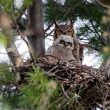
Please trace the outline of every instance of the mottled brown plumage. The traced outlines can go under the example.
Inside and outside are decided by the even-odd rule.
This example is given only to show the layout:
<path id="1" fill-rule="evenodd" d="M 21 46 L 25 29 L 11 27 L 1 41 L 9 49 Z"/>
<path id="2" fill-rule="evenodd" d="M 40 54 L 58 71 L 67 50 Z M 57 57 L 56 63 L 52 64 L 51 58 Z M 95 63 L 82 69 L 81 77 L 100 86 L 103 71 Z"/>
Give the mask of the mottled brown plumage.
<path id="1" fill-rule="evenodd" d="M 55 33 L 54 38 L 54 39 L 58 38 L 61 34 L 66 35 L 73 37 L 74 37 L 74 31 L 72 23 L 73 22 L 69 20 L 67 24 L 63 25 L 60 25 L 56 20 L 55 24 L 55 28 L 54 35 Z"/>
<path id="2" fill-rule="evenodd" d="M 54 40 L 60 37 L 60 35 L 67 35 L 72 37 L 73 39 L 74 45 L 74 49 L 72 51 L 73 56 L 74 56 L 77 61 L 82 62 L 83 58 L 83 47 L 80 43 L 75 35 L 74 30 L 73 24 L 71 20 L 70 20 L 66 23 L 68 24 L 62 25 L 60 25 L 56 20 L 55 25 L 55 30 L 54 34 L 55 32 L 54 39 Z"/>
<path id="3" fill-rule="evenodd" d="M 51 63 L 56 63 L 60 61 L 61 62 L 67 62 L 71 60 L 75 60 L 74 55 L 73 57 L 72 51 L 74 48 L 73 38 L 70 36 L 65 35 L 61 35 L 60 37 L 59 35 L 59 39 L 58 37 L 54 42 L 52 46 L 50 46 L 46 53 L 46 54 L 48 58 L 48 62 Z"/>
<path id="4" fill-rule="evenodd" d="M 83 58 L 83 49 L 81 45 L 76 37 L 74 33 L 74 30 L 73 25 L 71 20 L 69 20 L 67 24 L 63 25 L 58 24 L 58 22 L 55 22 L 55 29 L 54 42 L 52 46 L 48 49 L 46 55 L 48 55 L 48 59 L 50 63 L 55 63 L 59 61 L 57 60 L 63 61 L 61 62 L 66 62 L 71 60 L 75 60 L 81 63 Z M 67 49 L 67 44 L 69 44 L 69 46 Z"/>

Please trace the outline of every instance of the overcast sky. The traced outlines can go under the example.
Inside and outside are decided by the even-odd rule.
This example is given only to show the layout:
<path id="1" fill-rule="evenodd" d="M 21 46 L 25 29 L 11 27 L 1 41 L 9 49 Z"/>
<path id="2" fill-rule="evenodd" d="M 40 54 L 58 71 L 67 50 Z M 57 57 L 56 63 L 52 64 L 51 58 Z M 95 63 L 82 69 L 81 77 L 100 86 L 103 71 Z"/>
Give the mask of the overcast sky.
<path id="1" fill-rule="evenodd" d="M 84 57 L 83 64 L 85 64 L 89 66 L 91 66 L 98 67 L 96 66 L 100 65 L 100 58 L 95 56 L 94 54 L 87 54 L 89 55 L 86 54 L 87 50 L 85 50 L 84 53 Z M 28 59 L 29 57 L 28 49 L 25 43 L 23 42 L 25 41 L 20 40 L 22 38 L 18 37 L 17 39 L 19 39 L 16 41 L 16 45 L 20 54 L 21 54 L 24 59 Z M 9 62 L 9 60 L 4 47 L 2 46 L 0 46 L 0 62 Z M 52 40 L 49 40 L 53 38 L 51 37 L 49 37 L 45 40 L 46 44 L 46 49 L 47 51 L 48 47 L 52 45 Z M 19 8 L 23 5 L 22 4 L 23 0 L 15 0 L 16 7 Z M 82 23 L 78 21 L 78 23 L 77 21 L 74 25 L 75 29 L 77 29 Z M 61 2 L 62 1 L 62 3 L 66 0 L 56 0 L 57 2 Z M 47 0 L 43 0 L 44 2 Z M 50 28 L 52 29 L 55 27 Z"/>
<path id="2" fill-rule="evenodd" d="M 100 63 L 100 59 L 98 56 L 97 58 L 95 54 L 87 54 L 87 49 L 85 49 L 84 53 L 84 57 L 83 64 L 85 64 L 89 66 L 99 67 Z M 29 55 L 27 46 L 23 40 L 22 41 L 20 37 L 17 37 L 18 41 L 17 39 L 15 43 L 17 47 L 19 52 L 22 56 L 24 59 L 29 59 Z M 9 59 L 7 55 L 4 47 L 2 46 L 0 46 L 0 62 L 9 62 Z M 50 45 L 51 47 L 53 40 L 52 42 L 52 37 L 47 37 L 49 38 L 45 39 L 46 47 L 46 51 Z M 75 27 L 79 26 L 78 25 L 77 22 L 74 26 Z M 52 28 L 54 28 L 53 26 Z"/>

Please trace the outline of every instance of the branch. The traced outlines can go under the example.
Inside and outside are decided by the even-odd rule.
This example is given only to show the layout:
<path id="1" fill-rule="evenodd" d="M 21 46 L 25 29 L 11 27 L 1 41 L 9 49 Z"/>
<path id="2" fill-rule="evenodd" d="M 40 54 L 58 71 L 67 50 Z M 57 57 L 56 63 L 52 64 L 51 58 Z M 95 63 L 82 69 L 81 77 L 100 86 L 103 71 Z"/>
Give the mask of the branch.
<path id="1" fill-rule="evenodd" d="M 54 23 L 52 21 L 52 23 L 48 25 L 48 27 L 43 31 L 46 32 L 51 28 Z"/>
<path id="2" fill-rule="evenodd" d="M 15 21 L 17 30 L 21 37 L 27 45 L 28 47 L 31 58 L 34 60 L 33 53 L 30 45 L 26 39 L 24 38 L 27 37 L 23 35 L 18 26 L 16 22 Z"/>
<path id="3" fill-rule="evenodd" d="M 88 44 L 82 44 L 83 47 L 86 47 L 94 50 L 98 52 L 101 51 L 99 49 Z"/>
<path id="4" fill-rule="evenodd" d="M 46 33 L 45 38 L 51 35 L 54 31 L 54 29 L 48 33 Z"/>
<path id="5" fill-rule="evenodd" d="M 93 20 L 91 19 L 89 20 L 95 32 L 98 36 L 100 39 L 101 37 L 94 25 Z"/>
<path id="6" fill-rule="evenodd" d="M 100 35 L 95 27 L 93 23 L 93 20 L 91 19 L 89 20 L 95 32 L 98 36 L 101 41 L 102 41 L 103 45 L 107 46 L 105 45 L 107 44 L 103 41 L 105 41 L 103 37 L 101 36 Z"/>

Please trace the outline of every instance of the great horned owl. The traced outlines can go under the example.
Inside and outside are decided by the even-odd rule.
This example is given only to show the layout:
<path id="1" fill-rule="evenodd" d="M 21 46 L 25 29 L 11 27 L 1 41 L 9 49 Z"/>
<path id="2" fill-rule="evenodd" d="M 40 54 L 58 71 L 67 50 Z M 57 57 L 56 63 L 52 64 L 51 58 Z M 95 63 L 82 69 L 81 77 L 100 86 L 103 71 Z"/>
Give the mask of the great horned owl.
<path id="1" fill-rule="evenodd" d="M 55 39 L 57 38 L 60 37 L 61 33 L 63 35 L 67 35 L 73 37 L 74 37 L 74 32 L 73 25 L 71 20 L 69 20 L 67 24 L 63 25 L 65 24 L 61 25 L 63 24 L 60 25 L 56 20 L 55 23 L 55 28 L 54 35 L 55 33 L 54 38 Z"/>
<path id="2" fill-rule="evenodd" d="M 73 57 L 72 51 L 74 48 L 73 38 L 70 36 L 64 35 L 60 35 L 53 43 L 53 45 L 49 47 L 46 53 L 49 63 L 57 63 L 58 61 L 62 62 L 66 62 L 71 60 L 75 60 L 74 55 Z"/>
<path id="3" fill-rule="evenodd" d="M 68 20 L 67 24 L 63 25 L 60 25 L 56 20 L 55 23 L 55 30 L 54 35 L 55 33 L 54 38 L 54 40 L 58 38 L 62 35 L 64 35 L 71 36 L 73 39 L 74 45 L 74 49 L 73 47 L 72 53 L 76 60 L 80 62 L 82 62 L 83 56 L 83 47 L 79 42 L 77 38 L 74 33 L 74 31 L 73 24 L 71 20 Z"/>

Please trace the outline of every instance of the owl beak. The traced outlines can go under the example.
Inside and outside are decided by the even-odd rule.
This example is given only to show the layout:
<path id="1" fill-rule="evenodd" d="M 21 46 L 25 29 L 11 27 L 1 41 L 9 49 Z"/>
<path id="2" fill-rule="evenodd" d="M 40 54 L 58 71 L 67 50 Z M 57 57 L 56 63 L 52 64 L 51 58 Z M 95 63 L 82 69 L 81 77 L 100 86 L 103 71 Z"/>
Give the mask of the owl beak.
<path id="1" fill-rule="evenodd" d="M 66 32 L 64 31 L 62 31 L 62 35 L 66 35 Z"/>
<path id="2" fill-rule="evenodd" d="M 65 47 L 68 47 L 68 43 L 65 42 Z"/>
<path id="3" fill-rule="evenodd" d="M 65 44 L 61 44 L 60 43 L 61 47 L 65 48 L 67 46 Z"/>
<path id="4" fill-rule="evenodd" d="M 65 47 L 68 48 L 73 48 L 72 45 L 69 45 L 68 42 L 65 42 Z"/>

